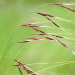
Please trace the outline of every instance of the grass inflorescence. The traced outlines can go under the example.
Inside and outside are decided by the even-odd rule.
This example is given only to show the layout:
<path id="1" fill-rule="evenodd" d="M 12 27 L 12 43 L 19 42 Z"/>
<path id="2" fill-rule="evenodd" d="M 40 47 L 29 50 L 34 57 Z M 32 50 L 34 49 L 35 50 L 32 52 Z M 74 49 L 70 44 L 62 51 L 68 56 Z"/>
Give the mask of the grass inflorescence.
<path id="1" fill-rule="evenodd" d="M 14 28 L 7 40 L 2 51 L 0 56 L 2 57 L 1 61 L 0 62 L 0 66 L 2 66 L 5 59 L 5 56 L 8 55 L 10 59 L 11 58 L 12 59 L 9 65 L 10 66 L 6 66 L 6 70 L 4 70 L 2 74 L 4 75 L 8 75 L 7 74 L 13 66 L 14 68 L 17 67 L 15 70 L 19 69 L 17 70 L 19 70 L 19 74 L 22 75 L 26 75 L 22 72 L 23 70 L 27 73 L 26 74 L 34 75 L 46 75 L 47 72 L 45 72 L 45 74 L 42 73 L 42 74 L 40 72 L 47 70 L 51 68 L 63 65 L 66 65 L 71 63 L 75 63 L 75 61 L 58 62 L 54 62 L 58 64 L 50 67 L 48 65 L 48 68 L 45 68 L 41 70 L 41 68 L 39 71 L 33 70 L 26 66 L 30 65 L 34 66 L 32 65 L 34 64 L 28 64 L 24 63 L 24 64 L 21 62 L 19 61 L 21 60 L 27 56 L 29 54 L 31 54 L 29 53 L 34 51 L 33 50 L 38 46 L 36 45 L 40 45 L 40 42 L 44 42 L 44 43 L 46 46 L 45 42 L 48 42 L 49 43 L 50 41 L 50 45 L 53 41 L 53 43 L 57 43 L 61 46 L 62 45 L 64 49 L 68 50 L 67 49 L 71 52 L 71 53 L 75 55 L 75 51 L 69 47 L 69 45 L 73 47 L 73 48 L 75 47 L 74 44 L 75 44 L 74 42 L 75 40 L 73 35 L 71 35 L 73 34 L 69 32 L 69 30 L 72 31 L 72 29 L 67 29 L 61 26 L 61 25 L 54 21 L 54 19 L 56 19 L 66 22 L 70 23 L 75 25 L 75 23 L 69 20 L 63 19 L 64 18 L 55 17 L 55 15 L 45 13 L 41 12 L 43 13 L 39 12 L 35 12 L 34 14 L 38 15 L 44 18 L 46 18 L 44 19 L 48 21 L 39 22 L 27 23 L 28 24 L 17 25 L 16 28 L 20 27 L 21 28 L 28 28 L 33 31 L 32 34 L 29 35 L 25 37 L 20 38 L 11 43 L 6 50 L 5 49 L 7 43 L 8 43 L 9 39 L 10 38 L 12 34 L 15 29 Z M 34 45 L 34 46 L 31 50 L 27 50 L 29 51 L 25 53 L 17 60 L 16 58 L 20 53 L 25 46 L 31 42 L 33 43 L 36 42 L 38 41 L 38 44 Z M 13 58 L 12 55 L 8 53 L 10 48 L 13 47 L 11 46 L 15 44 L 15 43 L 19 45 L 21 44 L 25 44 L 24 45 L 17 53 Z M 52 4 L 53 5 L 58 5 L 56 6 L 66 8 L 66 11 L 67 9 L 70 13 L 71 12 L 75 13 L 75 9 L 69 8 L 71 7 L 67 7 L 64 5 L 68 5 L 70 4 L 56 3 L 50 3 L 37 7 L 31 11 L 29 12 L 33 12 L 36 9 L 40 7 L 44 7 L 43 6 Z M 39 53 L 37 54 L 37 50 L 34 54 L 33 52 L 35 58 L 36 59 L 38 60 L 36 56 L 36 53 L 41 60 L 40 59 L 38 63 L 33 63 L 35 64 L 34 65 L 41 64 L 39 65 L 43 64 L 45 65 L 46 64 L 46 65 L 50 64 L 49 60 L 51 59 L 47 58 L 46 58 L 49 63 L 39 63 L 42 59 L 39 55 Z M 54 26 L 52 31 L 51 33 L 49 31 L 48 33 L 46 29 L 50 27 L 48 26 L 43 24 L 44 22 L 48 23 L 48 22 L 52 24 Z M 60 30 L 60 33 L 52 33 L 54 31 L 55 31 L 56 28 Z M 32 59 L 30 60 L 28 56 L 27 58 L 29 59 L 27 60 L 34 61 L 34 59 Z M 44 56 L 49 55 L 47 54 L 48 53 L 44 54 Z M 62 35 L 61 31 L 62 32 L 64 32 L 62 33 L 67 35 Z M 64 40 L 69 40 L 69 42 L 67 41 Z M 49 71 L 47 75 L 49 74 L 50 75 Z M 60 51 L 62 52 L 62 48 Z M 41 54 L 43 54 L 42 52 L 41 50 Z M 55 51 L 54 49 L 53 53 Z M 51 51 L 47 52 L 49 53 Z M 64 55 L 63 52 L 62 54 Z M 37 67 L 36 65 L 35 68 Z M 54 47 L 53 45 L 52 47 Z M 66 53 L 65 51 L 64 53 Z M 53 73 L 52 75 L 54 75 Z M 4 51 L 5 50 L 5 53 Z M 14 52 L 15 54 L 15 51 Z M 13 63 L 14 62 L 16 63 Z M 16 64 L 17 63 L 19 64 Z"/>

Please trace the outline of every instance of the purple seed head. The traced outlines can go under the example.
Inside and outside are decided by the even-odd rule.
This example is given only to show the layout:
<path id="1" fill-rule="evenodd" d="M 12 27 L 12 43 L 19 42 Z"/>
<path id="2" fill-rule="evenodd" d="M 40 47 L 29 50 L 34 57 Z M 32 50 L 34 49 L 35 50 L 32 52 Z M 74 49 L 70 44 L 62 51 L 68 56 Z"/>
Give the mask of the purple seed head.
<path id="1" fill-rule="evenodd" d="M 24 67 L 23 69 L 27 71 L 28 70 Z"/>
<path id="2" fill-rule="evenodd" d="M 49 37 L 44 37 L 50 40 L 56 40 Z"/>
<path id="3" fill-rule="evenodd" d="M 22 42 L 17 42 L 20 43 L 25 43 L 30 41 L 20 41 Z"/>
<path id="4" fill-rule="evenodd" d="M 65 38 L 64 37 L 56 35 L 51 35 L 53 36 L 61 38 Z"/>
<path id="5" fill-rule="evenodd" d="M 53 3 L 56 5 L 64 5 L 61 3 Z"/>
<path id="6" fill-rule="evenodd" d="M 24 75 L 23 74 L 21 70 L 19 66 L 18 69 L 20 73 L 20 75 Z"/>
<path id="7" fill-rule="evenodd" d="M 15 59 L 14 60 L 18 63 L 20 64 L 14 65 L 12 66 L 22 66 L 27 64 L 22 64 L 22 63 Z"/>
<path id="8" fill-rule="evenodd" d="M 12 65 L 15 66 L 24 66 L 26 64 L 18 64 L 16 65 Z"/>
<path id="9" fill-rule="evenodd" d="M 62 42 L 58 40 L 58 42 L 59 42 L 65 47 L 67 46 Z"/>
<path id="10" fill-rule="evenodd" d="M 46 14 L 35 12 L 38 14 L 43 15 L 41 16 L 46 16 Z"/>
<path id="11" fill-rule="evenodd" d="M 75 9 L 73 9 L 69 7 L 63 6 L 61 4 L 61 7 L 68 9 L 73 12 L 75 12 Z"/>
<path id="12" fill-rule="evenodd" d="M 28 70 L 26 71 L 30 74 L 33 74 L 34 72 L 30 70 Z"/>
<path id="13" fill-rule="evenodd" d="M 40 38 L 29 38 L 27 39 L 39 40 L 46 40 L 48 39 Z"/>
<path id="14" fill-rule="evenodd" d="M 41 38 L 29 38 L 27 39 L 39 40 Z"/>
<path id="15" fill-rule="evenodd" d="M 62 42 L 58 40 L 58 42 L 59 42 L 65 47 L 69 50 L 74 53 L 72 50 L 73 49 L 70 49 L 67 45 Z"/>
<path id="16" fill-rule="evenodd" d="M 55 16 L 47 14 L 46 15 L 46 16 L 53 17 Z"/>
<path id="17" fill-rule="evenodd" d="M 15 59 L 14 59 L 17 63 L 22 64 L 22 63 Z"/>
<path id="18" fill-rule="evenodd" d="M 58 27 L 61 27 L 59 25 L 52 21 L 52 23 Z"/>
<path id="19" fill-rule="evenodd" d="M 31 28 L 42 33 L 46 33 L 42 31 L 35 28 Z"/>
<path id="20" fill-rule="evenodd" d="M 73 12 L 75 12 L 75 9 L 72 9 Z"/>
<path id="21" fill-rule="evenodd" d="M 47 35 L 47 33 L 41 33 L 39 34 L 35 34 L 38 35 Z"/>
<path id="22" fill-rule="evenodd" d="M 41 15 L 44 16 L 54 17 L 54 16 L 47 14 L 40 13 L 36 12 L 36 13 Z"/>
<path id="23" fill-rule="evenodd" d="M 47 17 L 46 17 L 48 20 L 52 22 L 52 23 L 58 27 L 61 27 L 49 18 Z"/>
<path id="24" fill-rule="evenodd" d="M 32 24 L 30 22 L 29 24 L 19 25 L 22 26 L 27 26 Z"/>
<path id="25" fill-rule="evenodd" d="M 28 26 L 31 27 L 41 27 L 39 26 Z"/>
<path id="26" fill-rule="evenodd" d="M 39 31 L 39 30 L 35 28 L 31 28 L 37 31 Z"/>
<path id="27" fill-rule="evenodd" d="M 35 72 L 31 71 L 30 70 L 30 74 L 33 74 Z"/>
<path id="28" fill-rule="evenodd" d="M 30 70 L 25 67 L 23 68 L 26 72 L 27 71 L 28 74 L 33 74 L 34 72 Z"/>

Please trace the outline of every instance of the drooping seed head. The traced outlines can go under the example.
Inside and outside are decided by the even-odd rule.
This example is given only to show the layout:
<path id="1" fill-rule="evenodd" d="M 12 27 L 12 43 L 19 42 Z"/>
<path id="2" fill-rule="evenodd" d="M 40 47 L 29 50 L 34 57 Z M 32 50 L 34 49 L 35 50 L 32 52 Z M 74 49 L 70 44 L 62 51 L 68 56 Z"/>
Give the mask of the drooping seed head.
<path id="1" fill-rule="evenodd" d="M 46 14 L 41 13 L 37 12 L 35 13 L 39 14 L 43 16 L 46 16 Z"/>
<path id="2" fill-rule="evenodd" d="M 14 59 L 17 63 L 22 64 L 22 63 L 15 59 Z"/>
<path id="3" fill-rule="evenodd" d="M 53 36 L 61 38 L 65 38 L 63 36 L 53 35 L 51 36 Z"/>
<path id="4" fill-rule="evenodd" d="M 22 71 L 19 66 L 18 69 L 20 73 L 20 75 L 23 75 Z"/>
<path id="5" fill-rule="evenodd" d="M 12 65 L 15 66 L 24 66 L 26 64 L 18 64 L 16 65 Z"/>
<path id="6" fill-rule="evenodd" d="M 46 40 L 48 39 L 40 38 L 29 38 L 27 39 L 39 40 Z"/>
<path id="7" fill-rule="evenodd" d="M 57 41 L 59 42 L 70 51 L 74 54 L 75 54 L 75 52 L 71 49 L 65 44 L 59 40 Z"/>
<path id="8" fill-rule="evenodd" d="M 66 47 L 68 46 L 59 40 L 57 41 L 59 42 L 65 47 Z"/>
<path id="9" fill-rule="evenodd" d="M 46 26 L 39 26 L 33 25 L 35 26 L 28 26 L 31 27 L 48 27 Z"/>
<path id="10" fill-rule="evenodd" d="M 56 5 L 64 5 L 61 3 L 53 3 Z"/>
<path id="11" fill-rule="evenodd" d="M 33 74 L 34 72 L 30 70 L 25 67 L 22 68 L 29 74 Z"/>
<path id="12" fill-rule="evenodd" d="M 28 40 L 19 42 L 17 43 L 25 43 L 30 41 Z"/>
<path id="13" fill-rule="evenodd" d="M 50 40 L 54 40 L 55 42 L 55 39 L 48 37 L 44 37 Z"/>
<path id="14" fill-rule="evenodd" d="M 60 26 L 50 19 L 51 18 L 45 17 L 50 21 L 56 26 L 60 28 Z"/>
<path id="15" fill-rule="evenodd" d="M 29 38 L 27 39 L 39 40 L 42 38 Z"/>
<path id="16" fill-rule="evenodd" d="M 22 63 L 15 59 L 14 60 L 18 63 L 20 64 L 14 65 L 12 66 L 23 66 L 27 64 L 22 64 Z"/>
<path id="17" fill-rule="evenodd" d="M 30 75 L 31 74 L 35 73 L 33 71 L 29 71 Z"/>
<path id="18" fill-rule="evenodd" d="M 34 34 L 37 35 L 47 35 L 47 33 L 41 33 L 39 34 Z"/>
<path id="19" fill-rule="evenodd" d="M 41 15 L 44 16 L 55 17 L 52 15 L 41 13 L 36 12 L 36 13 Z"/>
<path id="20" fill-rule="evenodd" d="M 56 17 L 55 16 L 47 14 L 46 15 L 47 16 L 52 17 Z"/>
<path id="21" fill-rule="evenodd" d="M 69 7 L 64 6 L 59 4 L 55 4 L 55 5 L 59 5 L 64 8 L 68 9 L 73 12 L 75 12 L 75 9 L 73 9 Z"/>
<path id="22" fill-rule="evenodd" d="M 34 29 L 36 31 L 38 31 L 42 33 L 46 33 L 42 31 L 35 28 L 31 28 Z"/>
<path id="23" fill-rule="evenodd" d="M 29 24 L 19 25 L 22 26 L 27 26 L 32 24 L 30 22 Z"/>
<path id="24" fill-rule="evenodd" d="M 39 26 L 28 26 L 31 27 L 41 27 Z"/>

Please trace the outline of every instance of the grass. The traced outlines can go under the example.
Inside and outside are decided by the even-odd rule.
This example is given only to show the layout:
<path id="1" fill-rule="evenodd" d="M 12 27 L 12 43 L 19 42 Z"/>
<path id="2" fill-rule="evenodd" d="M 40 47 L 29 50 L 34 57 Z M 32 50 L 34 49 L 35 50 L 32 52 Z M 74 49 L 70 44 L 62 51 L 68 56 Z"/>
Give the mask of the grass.
<path id="1" fill-rule="evenodd" d="M 26 16 L 25 15 L 26 14 L 35 6 L 35 7 L 39 5 L 27 5 L 22 4 L 20 5 L 16 3 L 15 3 L 13 7 L 13 4 L 10 4 L 0 8 L 3 10 L 0 13 L 1 19 L 0 21 L 1 25 L 0 29 L 1 35 L 0 40 L 1 38 L 1 45 L 0 49 L 1 53 L 4 47 L 5 42 L 9 36 L 10 33 L 13 27 L 17 26 L 13 32 L 9 40 L 8 41 L 4 50 L 1 57 L 0 58 L 0 63 L 2 59 L 3 55 L 4 57 L 3 61 L 0 68 L 0 74 L 3 75 L 13 75 L 20 74 L 17 67 L 11 67 L 14 63 L 14 65 L 16 64 L 14 60 L 12 59 L 14 59 L 18 60 L 24 64 L 27 64 L 27 68 L 28 67 L 35 72 L 37 72 L 42 75 L 51 75 L 49 74 L 56 75 L 73 75 L 75 74 L 74 69 L 74 63 L 75 61 L 74 54 L 71 53 L 73 52 L 68 51 L 67 48 L 66 48 L 59 43 L 54 41 L 38 40 L 34 40 L 27 43 L 15 43 L 8 49 L 7 54 L 6 51 L 7 49 L 10 44 L 14 41 L 18 39 L 20 39 L 21 40 L 16 41 L 19 42 L 27 40 L 30 40 L 27 38 L 45 38 L 41 35 L 30 35 L 32 34 L 36 34 L 40 33 L 29 27 L 19 26 L 16 25 L 21 25 L 29 23 L 35 23 L 35 24 L 33 25 L 45 26 L 49 26 L 47 27 L 38 28 L 38 30 L 44 31 L 44 32 L 65 37 L 72 38 L 73 40 L 65 39 L 61 39 L 59 38 L 60 41 L 64 42 L 69 47 L 74 51 L 74 40 L 75 40 L 74 38 L 75 36 L 74 34 L 70 34 L 75 32 L 74 30 L 73 32 L 75 26 L 74 25 L 74 21 L 68 22 L 66 20 L 74 20 L 74 16 L 75 12 L 73 12 L 59 6 L 53 5 L 47 5 L 36 9 L 31 13 L 27 15 Z M 45 18 L 45 17 L 35 13 L 36 12 L 37 12 L 49 14 L 59 18 L 51 18 L 51 20 L 52 20 L 60 26 L 64 28 L 67 32 L 67 33 L 58 28 L 55 28 L 57 27 Z M 69 5 L 66 7 L 74 8 L 75 6 L 73 5 Z M 57 38 L 49 35 L 51 38 L 55 39 L 59 39 Z M 65 20 L 58 19 L 60 18 L 67 19 Z M 27 72 L 23 71 L 24 74 L 27 74 Z M 43 22 L 41 23 L 36 23 L 34 22 Z M 27 6 L 29 10 L 27 10 L 26 11 Z M 4 56 L 4 55 L 6 52 L 6 55 Z M 24 39 L 21 39 L 19 38 L 23 38 Z M 24 15 L 25 16 L 25 17 L 24 19 Z M 69 29 L 71 30 L 66 30 Z M 61 62 L 63 63 L 58 63 Z M 45 64 L 40 64 L 43 63 Z M 24 38 L 22 37 L 26 37 Z M 28 7 L 29 6 L 31 7 Z M 63 33 L 65 34 L 62 34 Z M 64 61 L 66 62 L 63 62 Z M 29 64 L 31 65 L 28 65 Z M 52 68 L 53 67 L 55 68 Z"/>

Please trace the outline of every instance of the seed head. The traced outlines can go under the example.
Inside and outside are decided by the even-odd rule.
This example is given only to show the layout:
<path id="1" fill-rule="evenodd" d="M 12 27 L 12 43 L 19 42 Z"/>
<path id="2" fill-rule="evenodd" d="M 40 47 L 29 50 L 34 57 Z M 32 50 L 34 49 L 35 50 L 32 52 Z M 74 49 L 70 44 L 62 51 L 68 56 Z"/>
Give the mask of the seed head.
<path id="1" fill-rule="evenodd" d="M 30 22 L 29 24 L 19 25 L 22 26 L 27 26 L 32 24 Z"/>

